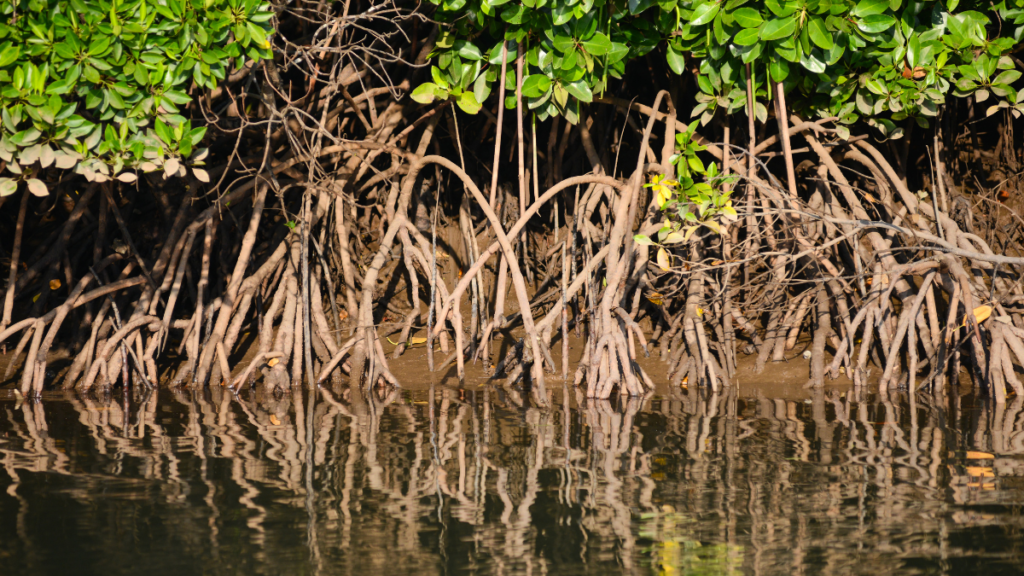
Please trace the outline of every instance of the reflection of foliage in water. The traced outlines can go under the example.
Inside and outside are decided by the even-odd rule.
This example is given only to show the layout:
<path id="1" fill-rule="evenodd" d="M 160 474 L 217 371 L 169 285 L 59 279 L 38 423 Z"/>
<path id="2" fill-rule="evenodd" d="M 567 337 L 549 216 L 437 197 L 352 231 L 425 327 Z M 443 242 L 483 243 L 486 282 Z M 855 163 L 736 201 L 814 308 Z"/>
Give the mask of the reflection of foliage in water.
<path id="1" fill-rule="evenodd" d="M 741 574 L 744 547 L 725 543 L 705 546 L 699 540 L 693 539 L 691 529 L 692 521 L 683 514 L 676 512 L 672 506 L 664 505 L 661 512 L 649 512 L 641 515 L 640 538 L 652 541 L 652 545 L 642 548 L 642 552 L 649 558 L 650 565 L 657 570 L 659 574 L 684 574 L 688 575 L 723 574 Z"/>

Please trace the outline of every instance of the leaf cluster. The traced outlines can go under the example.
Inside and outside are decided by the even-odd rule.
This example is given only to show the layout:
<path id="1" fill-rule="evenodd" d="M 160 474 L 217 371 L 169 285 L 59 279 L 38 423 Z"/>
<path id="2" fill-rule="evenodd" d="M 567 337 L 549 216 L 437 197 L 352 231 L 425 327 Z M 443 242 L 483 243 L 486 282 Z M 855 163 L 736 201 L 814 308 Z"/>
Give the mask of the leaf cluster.
<path id="1" fill-rule="evenodd" d="M 74 169 L 92 180 L 103 181 L 117 176 L 126 168 L 178 173 L 181 162 L 202 152 L 197 149 L 206 128 L 193 128 L 181 112 L 195 90 L 212 89 L 234 68 L 272 56 L 270 23 L 274 15 L 269 3 L 256 0 L 17 0 L 0 5 L 0 157 L 11 176 L 0 180 L 0 196 L 15 192 L 18 181 L 46 168 Z M 46 195 L 45 186 L 29 186 L 31 192 Z M 132 181 L 135 175 L 127 174 L 118 179 Z M 174 170 L 166 169 L 173 160 Z"/>
<path id="2" fill-rule="evenodd" d="M 694 72 L 700 91 L 693 114 L 706 124 L 721 109 L 728 115 L 747 108 L 746 80 L 749 70 L 754 86 L 754 114 L 764 121 L 772 82 L 782 82 L 792 107 L 811 116 L 839 118 L 840 134 L 848 134 L 848 126 L 863 120 L 891 138 L 901 135 L 900 123 L 909 118 L 926 127 L 949 96 L 974 97 L 981 103 L 994 96 L 991 112 L 1004 107 L 1021 114 L 1015 82 L 1021 77 L 1009 55 L 1020 45 L 1024 26 L 1024 0 L 1003 0 L 990 6 L 988 15 L 967 4 L 960 11 L 959 0 L 937 1 L 875 0 L 433 0 L 439 20 L 450 23 L 434 49 L 434 82 L 420 87 L 417 96 L 446 95 L 444 84 L 472 94 L 473 104 L 462 108 L 470 112 L 488 96 L 499 74 L 503 42 L 509 61 L 523 48 L 526 68 L 522 89 L 528 107 L 542 119 L 558 114 L 574 122 L 579 118 L 579 106 L 605 91 L 610 78 L 621 78 L 627 63 L 656 50 L 664 54 L 668 67 L 678 74 Z M 515 69 L 511 65 L 504 81 L 508 89 L 515 90 Z M 515 97 L 508 97 L 505 106 L 515 107 Z"/>
<path id="3" fill-rule="evenodd" d="M 664 269 L 670 269 L 665 246 L 689 242 L 697 230 L 703 226 L 718 234 L 725 233 L 725 224 L 734 222 L 739 218 L 730 198 L 732 191 L 730 185 L 735 181 L 735 177 L 722 174 L 715 163 L 705 165 L 697 153 L 706 150 L 703 146 L 692 140 L 698 121 L 694 120 L 686 130 L 676 135 L 676 152 L 670 161 L 676 166 L 678 180 L 670 180 L 656 174 L 646 186 L 656 194 L 657 202 L 665 217 L 663 225 L 657 233 L 657 242 L 642 233 L 633 237 L 636 242 L 643 245 L 660 244 L 657 262 Z"/>

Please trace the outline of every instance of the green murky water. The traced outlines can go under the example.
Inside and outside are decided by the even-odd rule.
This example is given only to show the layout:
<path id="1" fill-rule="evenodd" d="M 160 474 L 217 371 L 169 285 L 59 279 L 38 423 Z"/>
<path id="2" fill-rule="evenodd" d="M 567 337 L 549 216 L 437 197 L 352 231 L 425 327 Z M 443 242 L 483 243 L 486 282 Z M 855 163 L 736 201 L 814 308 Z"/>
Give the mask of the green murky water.
<path id="1" fill-rule="evenodd" d="M 933 399 L 819 394 L 796 400 L 689 392 L 630 401 L 590 402 L 556 389 L 549 408 L 524 407 L 500 389 L 463 392 L 438 387 L 354 403 L 348 394 L 302 391 L 277 399 L 213 390 L 132 397 L 126 419 L 121 400 L 49 395 L 41 404 L 0 397 L 0 569 L 3 574 L 577 574 L 667 573 L 704 574 L 923 574 L 1018 573 L 1024 565 L 1024 415 L 1021 398 L 1003 407 L 957 398 Z"/>

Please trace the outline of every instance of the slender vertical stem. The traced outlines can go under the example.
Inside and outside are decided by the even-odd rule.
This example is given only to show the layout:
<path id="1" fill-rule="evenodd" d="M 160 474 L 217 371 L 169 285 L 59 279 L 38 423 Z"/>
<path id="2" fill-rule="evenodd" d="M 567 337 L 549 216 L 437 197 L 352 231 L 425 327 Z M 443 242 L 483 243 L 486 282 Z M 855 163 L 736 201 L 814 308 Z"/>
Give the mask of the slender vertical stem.
<path id="1" fill-rule="evenodd" d="M 570 256 L 571 274 L 571 281 L 575 281 L 577 274 L 577 239 L 579 227 L 580 207 L 579 186 L 577 186 L 575 191 L 573 220 L 571 225 L 566 227 L 571 235 L 571 252 Z M 580 328 L 581 320 L 579 312 L 579 296 L 574 294 L 573 298 L 575 323 L 574 328 L 575 335 L 579 338 L 581 327 Z"/>
<path id="2" fill-rule="evenodd" d="M 208 219 L 205 225 L 204 240 L 200 277 L 197 287 L 197 301 L 194 319 L 194 330 L 191 336 L 191 344 L 186 348 L 190 354 L 188 373 L 192 375 L 194 383 L 196 378 L 201 346 L 201 336 L 203 325 L 203 319 L 206 312 L 205 307 L 206 293 L 209 286 L 209 277 L 214 229 L 214 219 Z M 205 382 L 197 382 L 201 387 Z"/>
<path id="3" fill-rule="evenodd" d="M 129 434 L 128 430 L 129 424 L 130 405 L 129 398 L 129 378 L 128 359 L 123 340 L 120 344 L 120 352 L 122 360 L 122 380 L 123 384 L 122 391 L 122 400 L 123 424 L 122 433 L 123 437 L 127 438 Z"/>
<path id="4" fill-rule="evenodd" d="M 522 99 L 522 87 L 523 79 L 524 59 L 525 51 L 521 42 L 517 47 L 516 70 L 516 95 L 517 117 L 518 171 L 519 201 L 519 207 L 520 217 L 524 216 L 528 199 L 526 186 L 524 137 L 524 133 Z"/>
<path id="5" fill-rule="evenodd" d="M 436 260 L 437 249 L 436 236 L 437 215 L 439 200 L 439 194 L 435 203 L 434 213 L 432 217 L 431 239 L 432 243 L 431 248 L 431 267 L 430 298 L 428 311 L 427 330 L 427 352 L 428 368 L 430 372 L 434 372 L 433 343 L 433 321 L 436 302 L 437 271 Z"/>
<path id="6" fill-rule="evenodd" d="M 501 74 L 498 81 L 499 89 L 498 109 L 496 125 L 496 131 L 492 169 L 489 203 L 493 210 L 495 208 L 496 194 L 500 156 L 503 121 L 505 94 L 505 79 L 507 68 L 507 41 L 503 39 L 501 57 Z"/>
<path id="7" fill-rule="evenodd" d="M 30 194 L 26 189 L 23 193 L 16 226 L 15 242 L 11 256 L 11 260 L 7 286 L 6 290 L 2 322 L 0 322 L 0 330 L 4 329 L 11 323 L 12 312 L 15 293 L 15 285 L 20 257 L 24 227 L 24 223 L 27 210 L 27 205 Z"/>
<path id="8" fill-rule="evenodd" d="M 507 40 L 503 38 L 502 42 L 501 63 L 501 73 L 499 81 L 499 93 L 495 143 L 494 147 L 489 204 L 492 210 L 496 210 L 496 200 L 501 147 L 501 141 L 505 103 L 506 78 L 508 54 L 507 50 L 508 46 Z M 499 325 L 498 320 L 502 313 L 502 308 L 504 293 L 505 272 L 507 267 L 503 254 L 499 259 L 499 274 L 497 280 L 495 308 L 493 327 L 497 329 Z M 489 363 L 489 347 L 490 333 L 486 333 L 483 348 L 485 361 Z"/>
<path id="9" fill-rule="evenodd" d="M 309 226 L 311 219 L 310 209 L 311 195 L 307 187 L 304 198 L 302 225 L 301 265 L 302 283 L 302 292 L 304 353 L 308 384 L 312 387 L 315 381 L 313 371 L 311 341 L 310 283 L 309 264 Z"/>
<path id="10" fill-rule="evenodd" d="M 747 163 L 748 169 L 748 178 L 752 178 L 755 174 L 756 167 L 755 156 L 756 141 L 755 124 L 755 106 L 753 84 L 753 78 L 751 69 L 751 65 L 747 62 L 746 67 L 747 117 L 748 115 L 748 138 L 749 138 Z"/>
<path id="11" fill-rule="evenodd" d="M 936 122 L 936 128 L 933 139 L 933 143 L 935 162 L 936 179 L 937 187 L 933 187 L 931 198 L 935 215 L 936 228 L 941 239 L 945 240 L 944 231 L 939 210 L 938 197 L 945 199 L 944 176 L 944 171 L 939 152 L 940 142 L 938 125 Z"/>
<path id="12" fill-rule="evenodd" d="M 782 82 L 775 82 L 777 114 L 777 119 L 781 136 L 786 167 L 789 192 L 792 198 L 797 198 L 797 192 L 795 178 L 795 173 L 790 138 L 788 114 Z"/>
<path id="13" fill-rule="evenodd" d="M 532 113 L 532 145 L 533 167 L 533 181 L 534 197 L 535 201 L 539 201 L 541 194 L 539 187 L 538 156 L 537 141 L 536 114 Z M 525 213 L 527 206 L 523 205 L 521 208 L 521 212 Z"/>
<path id="14" fill-rule="evenodd" d="M 568 277 L 569 273 L 567 256 L 566 243 L 563 242 L 561 247 L 562 265 L 562 284 L 561 288 L 562 306 L 561 318 L 562 324 L 562 376 L 563 380 L 567 380 L 568 376 L 569 356 L 568 334 L 567 321 L 567 306 L 566 297 Z"/>
<path id="15" fill-rule="evenodd" d="M 466 168 L 465 164 L 463 149 L 462 149 L 460 133 L 457 120 L 457 115 L 455 107 L 451 107 L 452 116 L 453 120 L 455 135 L 456 142 L 459 154 L 460 165 L 464 172 Z"/>
<path id="16" fill-rule="evenodd" d="M 723 166 L 722 173 L 727 176 L 729 175 L 731 170 L 730 161 L 730 155 L 731 141 L 729 117 L 725 116 L 723 120 Z M 726 185 L 726 186 L 728 190 L 728 185 Z"/>
<path id="17" fill-rule="evenodd" d="M 519 189 L 519 216 L 524 217 L 529 201 L 528 183 L 525 168 L 524 120 L 522 90 L 525 55 L 524 45 L 520 42 L 517 48 L 516 71 L 517 136 L 518 181 Z M 519 254 L 525 264 L 526 260 L 526 238 L 525 229 L 519 238 L 514 240 L 513 246 L 520 245 Z M 530 267 L 526 266 L 527 275 L 532 279 Z"/>

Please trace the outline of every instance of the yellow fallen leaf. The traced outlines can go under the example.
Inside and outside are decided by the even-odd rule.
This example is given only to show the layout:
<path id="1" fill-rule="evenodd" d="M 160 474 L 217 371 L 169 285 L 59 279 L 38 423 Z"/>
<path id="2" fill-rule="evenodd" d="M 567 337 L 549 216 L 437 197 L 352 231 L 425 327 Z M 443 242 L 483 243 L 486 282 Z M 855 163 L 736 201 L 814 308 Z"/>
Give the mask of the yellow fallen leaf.
<path id="1" fill-rule="evenodd" d="M 704 309 L 697 307 L 695 311 L 698 317 L 702 317 L 704 313 Z"/>
<path id="2" fill-rule="evenodd" d="M 32 300 L 34 304 L 37 300 L 38 300 L 41 295 L 41 293 L 35 295 Z"/>
<path id="3" fill-rule="evenodd" d="M 663 303 L 663 295 L 657 292 L 650 292 L 646 297 L 650 302 L 660 307 Z"/>
<path id="4" fill-rule="evenodd" d="M 279 425 L 282 423 L 281 422 L 276 415 L 272 414 L 271 414 L 269 420 L 270 418 L 270 422 L 274 425 Z"/>
<path id="5" fill-rule="evenodd" d="M 991 314 L 993 310 L 991 306 L 984 305 L 976 308 L 973 311 L 976 320 L 979 324 L 985 321 Z"/>
<path id="6" fill-rule="evenodd" d="M 49 282 L 49 286 L 51 290 L 58 290 L 61 286 L 62 285 L 60 280 L 58 279 L 54 279 Z"/>
<path id="7" fill-rule="evenodd" d="M 268 361 L 268 366 L 272 367 L 279 363 L 279 359 L 277 358 L 273 358 Z"/>
<path id="8" fill-rule="evenodd" d="M 993 459 L 994 455 L 989 453 L 974 451 L 969 451 L 965 454 L 967 459 Z"/>

